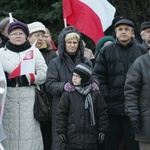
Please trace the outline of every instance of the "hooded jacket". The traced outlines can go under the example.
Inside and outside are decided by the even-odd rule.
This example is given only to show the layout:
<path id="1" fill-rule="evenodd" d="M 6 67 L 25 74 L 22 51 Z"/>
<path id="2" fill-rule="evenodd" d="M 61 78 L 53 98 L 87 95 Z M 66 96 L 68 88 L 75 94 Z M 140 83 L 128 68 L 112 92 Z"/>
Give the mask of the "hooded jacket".
<path id="1" fill-rule="evenodd" d="M 60 140 L 56 131 L 56 125 L 57 107 L 61 96 L 64 91 L 64 86 L 66 82 L 70 80 L 70 77 L 75 66 L 80 63 L 82 62 L 86 62 L 84 61 L 87 60 L 84 56 L 84 49 L 82 41 L 81 34 L 77 52 L 75 56 L 74 55 L 74 60 L 73 62 L 71 58 L 65 51 L 65 37 L 67 33 L 75 32 L 77 31 L 69 30 L 63 30 L 60 34 L 58 38 L 58 53 L 59 53 L 58 57 L 55 58 L 51 60 L 48 66 L 47 76 L 46 79 L 46 87 L 48 92 L 53 95 L 52 108 L 52 145 L 51 149 L 56 150 L 61 150 Z M 79 34 L 81 33 L 77 33 Z"/>

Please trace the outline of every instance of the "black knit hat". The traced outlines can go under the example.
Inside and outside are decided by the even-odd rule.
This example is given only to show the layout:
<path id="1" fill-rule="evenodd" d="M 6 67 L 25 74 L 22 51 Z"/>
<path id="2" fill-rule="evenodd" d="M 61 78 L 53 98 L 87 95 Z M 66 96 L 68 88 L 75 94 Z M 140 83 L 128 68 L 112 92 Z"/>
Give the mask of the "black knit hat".
<path id="1" fill-rule="evenodd" d="M 133 21 L 132 21 L 128 19 L 122 19 L 118 21 L 117 21 L 114 26 L 114 28 L 120 25 L 124 24 L 134 28 L 134 24 Z"/>
<path id="2" fill-rule="evenodd" d="M 150 21 L 146 21 L 142 23 L 141 22 L 140 28 L 140 32 L 145 29 L 148 28 L 150 28 Z"/>
<path id="3" fill-rule="evenodd" d="M 29 35 L 29 31 L 28 27 L 25 23 L 18 21 L 14 21 L 16 22 L 11 22 L 8 27 L 8 34 L 10 34 L 11 30 L 17 28 L 21 28 L 27 36 Z"/>
<path id="4" fill-rule="evenodd" d="M 81 84 L 83 84 L 89 81 L 90 81 L 92 73 L 92 65 L 90 61 L 86 61 L 85 63 L 81 63 L 74 68 L 73 72 L 78 74 L 81 78 Z"/>

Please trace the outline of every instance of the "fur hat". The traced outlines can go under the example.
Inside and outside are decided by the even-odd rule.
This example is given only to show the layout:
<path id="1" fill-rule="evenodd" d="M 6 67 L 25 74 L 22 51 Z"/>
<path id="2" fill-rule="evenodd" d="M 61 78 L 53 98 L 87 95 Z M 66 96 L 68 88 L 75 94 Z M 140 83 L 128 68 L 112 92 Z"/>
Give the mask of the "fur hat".
<path id="1" fill-rule="evenodd" d="M 78 74 L 81 78 L 81 84 L 83 84 L 89 81 L 90 81 L 92 73 L 92 65 L 90 61 L 86 61 L 85 63 L 81 63 L 76 66 L 75 67 L 73 71 L 73 72 Z"/>
<path id="2" fill-rule="evenodd" d="M 9 23 L 10 19 L 10 17 L 7 17 L 5 18 L 0 21 L 0 33 L 4 30 L 5 26 Z M 17 21 L 15 20 L 17 19 L 13 18 L 14 21 Z"/>
<path id="3" fill-rule="evenodd" d="M 150 28 L 150 21 L 146 21 L 146 22 L 141 23 L 140 28 L 140 32 L 145 29 L 148 28 Z"/>
<path id="4" fill-rule="evenodd" d="M 29 31 L 28 27 L 25 23 L 18 21 L 14 21 L 16 22 L 11 22 L 8 27 L 8 34 L 10 34 L 11 30 L 15 29 L 16 28 L 21 28 L 27 36 L 29 35 Z"/>
<path id="5" fill-rule="evenodd" d="M 42 31 L 45 33 L 46 33 L 46 29 L 45 25 L 40 22 L 35 22 L 28 24 L 29 32 L 29 34 L 31 34 L 35 32 Z"/>
<path id="6" fill-rule="evenodd" d="M 118 21 L 117 21 L 114 26 L 114 28 L 120 25 L 124 24 L 129 26 L 133 28 L 134 28 L 134 24 L 133 21 L 132 21 L 128 19 L 122 19 Z"/>

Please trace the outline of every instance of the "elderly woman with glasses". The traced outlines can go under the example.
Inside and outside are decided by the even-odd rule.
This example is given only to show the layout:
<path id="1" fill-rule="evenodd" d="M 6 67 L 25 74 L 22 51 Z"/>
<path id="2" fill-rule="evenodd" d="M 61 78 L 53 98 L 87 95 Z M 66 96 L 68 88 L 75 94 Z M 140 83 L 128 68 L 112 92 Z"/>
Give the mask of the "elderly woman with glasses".
<path id="1" fill-rule="evenodd" d="M 7 84 L 6 102 L 5 104 L 3 120 L 4 130 L 6 135 L 6 139 L 2 143 L 5 149 L 6 150 L 13 150 L 11 149 L 20 150 L 43 150 L 43 144 L 42 137 L 40 129 L 40 124 L 34 119 L 33 112 L 33 107 L 35 99 L 35 85 L 39 85 L 45 82 L 47 67 L 43 57 L 38 49 L 34 47 L 32 47 L 27 39 L 29 32 L 27 25 L 19 21 L 9 23 L 8 30 L 8 36 L 10 40 L 7 43 L 5 47 L 0 49 L 1 52 L 0 59 L 3 68 L 5 72 Z"/>

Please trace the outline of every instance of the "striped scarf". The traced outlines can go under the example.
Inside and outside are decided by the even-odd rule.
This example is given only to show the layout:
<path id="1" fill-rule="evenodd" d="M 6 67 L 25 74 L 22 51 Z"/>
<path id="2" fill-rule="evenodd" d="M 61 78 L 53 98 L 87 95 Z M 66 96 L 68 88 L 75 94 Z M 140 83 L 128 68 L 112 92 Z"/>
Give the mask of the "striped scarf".
<path id="1" fill-rule="evenodd" d="M 95 120 L 93 107 L 93 103 L 92 98 L 89 92 L 90 92 L 92 88 L 91 84 L 85 87 L 75 87 L 76 90 L 81 94 L 85 96 L 86 96 L 85 103 L 84 105 L 85 109 L 89 109 L 90 115 L 90 120 L 91 124 L 90 122 L 91 126 L 94 126 L 95 124 Z"/>

